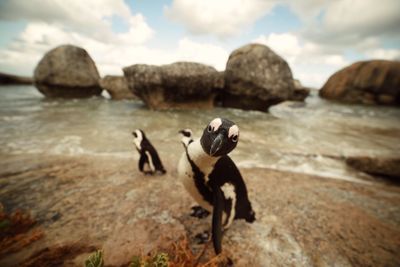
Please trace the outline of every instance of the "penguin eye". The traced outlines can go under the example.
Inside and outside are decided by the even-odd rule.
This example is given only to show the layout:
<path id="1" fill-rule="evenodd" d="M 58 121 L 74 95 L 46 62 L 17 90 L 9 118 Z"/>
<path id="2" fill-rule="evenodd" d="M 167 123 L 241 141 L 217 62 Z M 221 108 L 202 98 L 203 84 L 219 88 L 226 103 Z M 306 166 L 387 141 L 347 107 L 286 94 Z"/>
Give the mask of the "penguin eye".
<path id="1" fill-rule="evenodd" d="M 207 129 L 207 130 L 210 134 L 212 131 L 212 126 L 210 124 Z"/>
<path id="2" fill-rule="evenodd" d="M 236 143 L 238 140 L 238 135 L 233 135 L 231 138 L 232 141 Z"/>
<path id="3" fill-rule="evenodd" d="M 134 132 L 133 134 L 135 138 L 137 138 L 137 134 Z"/>

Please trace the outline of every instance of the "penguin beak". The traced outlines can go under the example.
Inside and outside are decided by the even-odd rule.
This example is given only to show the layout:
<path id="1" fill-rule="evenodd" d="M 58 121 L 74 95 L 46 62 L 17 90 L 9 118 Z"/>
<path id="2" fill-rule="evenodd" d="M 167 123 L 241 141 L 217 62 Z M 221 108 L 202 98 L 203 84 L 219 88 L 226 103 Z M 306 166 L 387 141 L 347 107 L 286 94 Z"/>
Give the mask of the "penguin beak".
<path id="1" fill-rule="evenodd" d="M 224 139 L 223 135 L 221 133 L 219 134 L 218 134 L 216 138 L 214 140 L 211 146 L 210 153 L 211 156 L 215 155 L 221 148 L 223 143 L 223 139 Z"/>

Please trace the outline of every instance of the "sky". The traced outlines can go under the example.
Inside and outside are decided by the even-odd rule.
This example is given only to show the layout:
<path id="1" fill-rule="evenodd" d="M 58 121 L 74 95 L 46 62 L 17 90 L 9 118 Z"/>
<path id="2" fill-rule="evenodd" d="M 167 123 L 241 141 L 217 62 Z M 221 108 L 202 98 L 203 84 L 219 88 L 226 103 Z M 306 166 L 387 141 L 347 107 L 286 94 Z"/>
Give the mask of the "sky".
<path id="1" fill-rule="evenodd" d="M 260 43 L 268 46 L 288 62 L 294 77 L 300 80 L 303 85 L 319 88 L 336 71 L 356 61 L 374 59 L 400 60 L 400 0 L 210 0 L 29 0 L 0 0 L 0 72 L 32 76 L 37 64 L 46 52 L 61 44 L 70 44 L 79 46 L 87 50 L 95 62 L 101 76 L 110 75 L 122 75 L 122 68 L 134 64 L 166 64 L 178 61 L 194 61 L 210 65 L 219 70 L 224 70 L 230 53 L 234 50 L 249 43 Z"/>

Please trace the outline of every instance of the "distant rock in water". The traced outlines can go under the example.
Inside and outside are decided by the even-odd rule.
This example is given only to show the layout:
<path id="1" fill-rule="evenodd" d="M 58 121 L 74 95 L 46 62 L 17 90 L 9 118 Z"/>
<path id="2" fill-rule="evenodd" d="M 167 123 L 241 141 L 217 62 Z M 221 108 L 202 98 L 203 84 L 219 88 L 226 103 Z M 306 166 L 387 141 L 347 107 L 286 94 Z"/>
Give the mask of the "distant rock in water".
<path id="1" fill-rule="evenodd" d="M 3 73 L 0 72 L 0 85 L 6 85 L 25 84 L 33 84 L 33 80 L 31 77 L 27 77 L 14 75 Z"/>
<path id="2" fill-rule="evenodd" d="M 394 178 L 396 178 L 398 182 L 400 178 L 400 157 L 396 158 L 387 158 L 360 156 L 354 156 L 352 157 L 346 158 L 346 163 L 350 166 L 360 171 L 374 175 L 376 175 Z"/>
<path id="3" fill-rule="evenodd" d="M 294 91 L 292 96 L 290 100 L 299 101 L 304 101 L 304 100 L 310 93 L 310 88 L 304 87 L 299 80 L 295 79 L 294 80 Z"/>
<path id="4" fill-rule="evenodd" d="M 295 90 L 294 83 L 291 71 L 287 62 L 265 45 L 257 44 L 248 44 L 232 52 L 228 60 L 225 72 L 225 86 L 219 100 L 222 106 L 227 107 L 256 110 L 267 111 L 270 106 L 286 100 L 292 99 Z"/>
<path id="5" fill-rule="evenodd" d="M 110 94 L 111 98 L 116 100 L 127 99 L 136 99 L 137 97 L 129 90 L 127 82 L 124 76 L 114 76 L 108 75 L 106 76 L 100 80 L 100 86 Z"/>
<path id="6" fill-rule="evenodd" d="M 400 61 L 373 60 L 367 61 L 357 62 L 337 72 L 330 77 L 320 91 L 320 96 L 324 98 L 351 103 L 378 104 L 383 105 L 400 105 Z"/>
<path id="7" fill-rule="evenodd" d="M 178 62 L 176 63 L 159 66 L 139 64 L 124 68 L 124 74 L 128 82 L 129 89 L 136 95 L 141 98 L 150 109 L 187 108 L 209 108 L 213 107 L 216 93 L 215 89 L 223 86 L 223 76 L 217 70 L 212 67 L 198 63 L 188 62 Z"/>
<path id="8" fill-rule="evenodd" d="M 102 90 L 99 84 L 100 77 L 95 64 L 85 49 L 70 45 L 62 45 L 51 50 L 45 54 L 38 64 L 34 72 L 35 85 L 41 93 L 48 97 L 75 98 L 85 98 L 101 94 Z"/>

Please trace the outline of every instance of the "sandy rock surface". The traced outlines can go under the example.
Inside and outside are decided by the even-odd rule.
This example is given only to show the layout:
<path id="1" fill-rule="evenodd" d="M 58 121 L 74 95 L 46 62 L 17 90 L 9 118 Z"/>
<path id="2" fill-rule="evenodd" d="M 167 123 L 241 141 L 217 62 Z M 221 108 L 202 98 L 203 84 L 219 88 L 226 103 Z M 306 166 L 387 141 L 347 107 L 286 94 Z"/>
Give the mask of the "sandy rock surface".
<path id="1" fill-rule="evenodd" d="M 194 203 L 177 178 L 174 159 L 165 159 L 164 163 L 168 173 L 163 176 L 146 176 L 138 173 L 135 152 L 131 158 L 116 158 L 105 156 L 10 156 L 0 161 L 0 201 L 9 212 L 18 208 L 29 211 L 38 222 L 35 228 L 41 228 L 44 232 L 44 237 L 18 252 L 0 258 L 0 266 L 34 266 L 35 259 L 47 260 L 57 254 L 62 266 L 81 266 L 91 248 L 103 249 L 107 266 L 119 266 L 129 263 L 133 256 L 155 249 L 162 249 L 166 244 L 187 235 L 192 251 L 199 252 L 204 246 L 196 244 L 194 235 L 210 228 L 211 217 L 200 220 L 189 216 L 190 208 Z M 223 251 L 235 261 L 235 266 L 400 266 L 400 190 L 397 186 L 376 181 L 352 182 L 266 169 L 241 169 L 249 190 L 249 195 L 258 220 L 252 224 L 236 220 L 223 238 Z M 212 246 L 209 246 L 204 257 L 204 261 L 213 256 Z"/>

